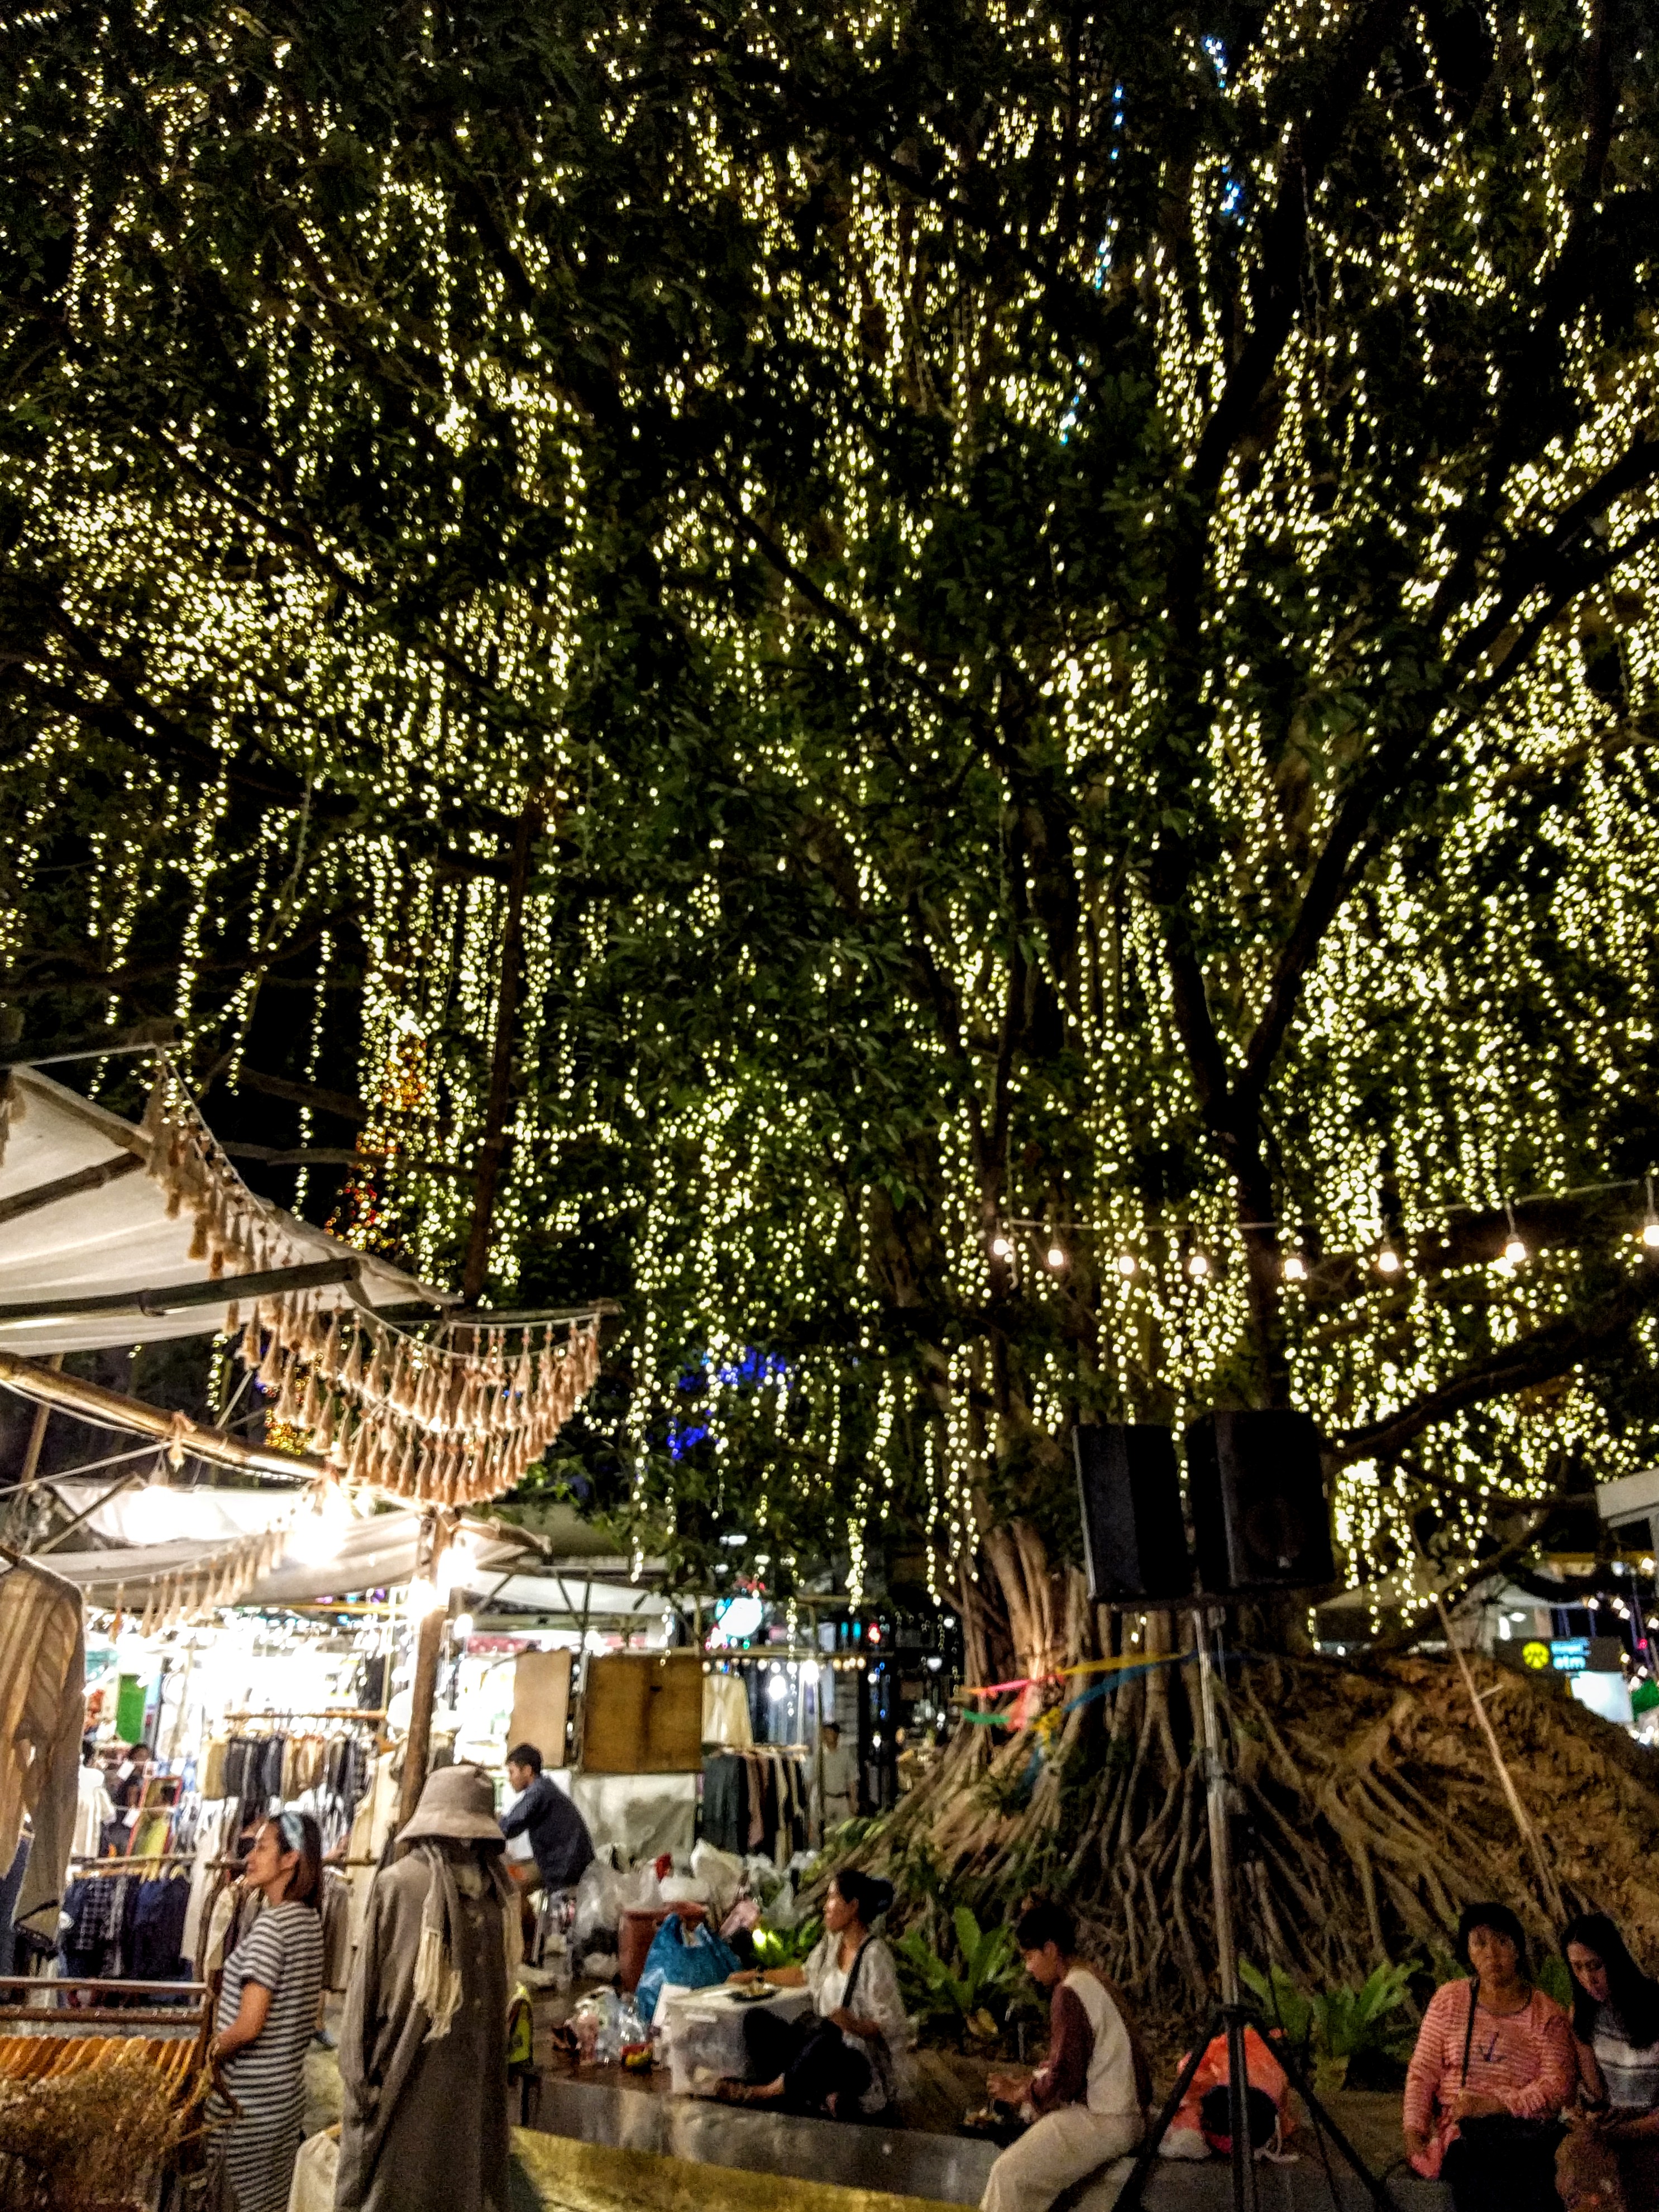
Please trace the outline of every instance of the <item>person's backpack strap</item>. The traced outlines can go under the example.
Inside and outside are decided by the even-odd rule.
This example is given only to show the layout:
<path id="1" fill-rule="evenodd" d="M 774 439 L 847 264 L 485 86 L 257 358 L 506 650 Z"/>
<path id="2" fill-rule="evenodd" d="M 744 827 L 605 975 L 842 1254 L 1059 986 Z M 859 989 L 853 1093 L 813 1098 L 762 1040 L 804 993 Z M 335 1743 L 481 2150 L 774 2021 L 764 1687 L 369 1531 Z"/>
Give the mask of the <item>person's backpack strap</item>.
<path id="1" fill-rule="evenodd" d="M 868 1936 L 860 1947 L 849 1973 L 842 2001 L 842 2008 L 851 2011 L 864 1957 L 873 1938 Z"/>
<path id="2" fill-rule="evenodd" d="M 1462 2061 L 1461 2086 L 1467 2087 L 1471 2049 L 1478 1999 L 1478 1982 L 1470 1980 L 1471 1996 Z"/>

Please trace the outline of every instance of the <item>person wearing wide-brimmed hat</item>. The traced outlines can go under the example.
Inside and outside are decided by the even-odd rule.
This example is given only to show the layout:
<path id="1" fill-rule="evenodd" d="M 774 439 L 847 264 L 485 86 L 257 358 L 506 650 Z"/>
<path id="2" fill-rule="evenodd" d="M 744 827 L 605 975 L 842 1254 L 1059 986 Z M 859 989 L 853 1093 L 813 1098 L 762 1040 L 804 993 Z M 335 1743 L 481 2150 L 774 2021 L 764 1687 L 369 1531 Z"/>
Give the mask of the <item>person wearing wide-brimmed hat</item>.
<path id="1" fill-rule="evenodd" d="M 428 1778 L 415 1814 L 396 1838 L 397 1859 L 377 1875 L 368 1906 L 340 2036 L 339 2061 L 344 2098 L 336 2196 L 337 2212 L 507 2212 L 508 2186 L 506 2029 L 508 1975 L 518 1960 L 519 1914 L 501 1860 L 503 1847 L 489 1779 L 476 1766 L 443 1768 Z"/>

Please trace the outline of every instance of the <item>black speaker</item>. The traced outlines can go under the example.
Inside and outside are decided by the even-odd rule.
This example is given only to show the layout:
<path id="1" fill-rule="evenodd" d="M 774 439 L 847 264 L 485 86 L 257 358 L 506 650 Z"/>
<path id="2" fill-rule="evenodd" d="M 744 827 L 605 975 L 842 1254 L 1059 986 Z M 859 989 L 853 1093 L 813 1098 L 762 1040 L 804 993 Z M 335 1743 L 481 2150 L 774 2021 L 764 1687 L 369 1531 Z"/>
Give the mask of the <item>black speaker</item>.
<path id="1" fill-rule="evenodd" d="M 1099 1601 L 1187 1600 L 1192 1593 L 1192 1569 L 1182 1513 L 1172 1431 L 1161 1425 L 1079 1426 L 1073 1431 L 1090 1595 Z"/>
<path id="2" fill-rule="evenodd" d="M 1317 1430 L 1308 1415 L 1291 1411 L 1212 1413 L 1194 1424 L 1186 1433 L 1188 1498 L 1196 1544 L 1200 1588 L 1209 1595 L 1302 1589 L 1335 1580 L 1328 1498 Z"/>

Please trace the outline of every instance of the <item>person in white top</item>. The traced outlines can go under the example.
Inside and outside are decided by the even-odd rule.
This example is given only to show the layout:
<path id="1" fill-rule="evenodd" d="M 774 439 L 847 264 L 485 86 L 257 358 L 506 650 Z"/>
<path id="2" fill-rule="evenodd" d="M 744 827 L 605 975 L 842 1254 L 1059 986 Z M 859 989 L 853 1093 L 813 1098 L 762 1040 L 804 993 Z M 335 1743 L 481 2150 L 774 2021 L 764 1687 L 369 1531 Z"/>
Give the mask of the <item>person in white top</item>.
<path id="1" fill-rule="evenodd" d="M 820 1727 L 817 1770 L 822 1828 L 826 1831 L 854 1817 L 857 1808 L 857 1758 L 854 1747 L 842 1745 L 839 1723 L 832 1718 L 826 1718 Z"/>
<path id="2" fill-rule="evenodd" d="M 986 2085 L 993 2098 L 1018 2105 L 1029 2124 L 1025 2134 L 1002 2153 L 992 2167 L 981 2201 L 982 2212 L 1045 2212 L 1061 2191 L 1138 2146 L 1144 2133 L 1151 2076 L 1114 1992 L 1077 1955 L 1076 1923 L 1064 1908 L 1049 1901 L 1030 1905 L 1018 1923 L 1017 1941 L 1031 1978 L 1051 1992 L 1051 2042 L 1048 2061 L 1032 2075 L 992 2074 Z"/>
<path id="3" fill-rule="evenodd" d="M 115 1809 L 106 1786 L 103 1769 L 96 1762 L 96 1750 L 90 1738 L 83 1742 L 82 1764 L 77 1774 L 77 1801 L 73 1841 L 73 1856 L 82 1859 L 94 1859 L 100 1854 L 103 1826 L 114 1818 Z"/>
<path id="4" fill-rule="evenodd" d="M 725 2079 L 714 2092 L 725 2102 L 779 2106 L 796 2112 L 842 2118 L 876 2117 L 894 2101 L 896 2057 L 908 2041 L 908 2025 L 890 1950 L 871 1927 L 892 1902 L 892 1885 L 854 1869 L 842 1869 L 830 1880 L 823 1905 L 824 1935 L 803 1966 L 766 1968 L 763 1978 L 776 1987 L 806 1987 L 813 2001 L 811 2013 L 786 2022 L 764 2011 L 751 2012 L 744 2023 L 751 2081 Z M 757 1979 L 755 1969 L 730 1976 L 734 1984 Z"/>

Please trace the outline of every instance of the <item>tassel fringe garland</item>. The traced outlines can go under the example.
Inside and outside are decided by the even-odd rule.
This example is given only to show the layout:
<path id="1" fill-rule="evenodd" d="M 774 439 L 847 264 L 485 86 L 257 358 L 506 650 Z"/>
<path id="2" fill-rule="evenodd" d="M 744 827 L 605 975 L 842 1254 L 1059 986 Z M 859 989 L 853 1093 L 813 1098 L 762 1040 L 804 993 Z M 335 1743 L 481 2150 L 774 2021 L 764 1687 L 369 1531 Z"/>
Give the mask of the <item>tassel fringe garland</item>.
<path id="1" fill-rule="evenodd" d="M 464 1352 L 406 1335 L 371 1315 L 343 1304 L 323 1310 L 314 1292 L 255 1302 L 240 1328 L 236 1352 L 273 1401 L 273 1413 L 342 1468 L 347 1480 L 393 1497 L 454 1506 L 499 1496 L 514 1487 L 555 1438 L 597 1377 L 599 1350 L 598 1317 L 582 1323 L 490 1328 L 486 1316 L 466 1326 L 476 1348 Z M 169 1215 L 193 1218 L 191 1254 L 226 1277 L 301 1264 L 311 1255 L 289 1241 L 278 1214 L 248 1190 L 168 1068 L 151 1091 L 141 1128 L 149 1145 L 149 1173 L 166 1191 Z M 3 1148 L 15 1085 L 0 1085 L 0 1145 Z M 205 1570 L 185 1578 L 193 1590 Z"/>

